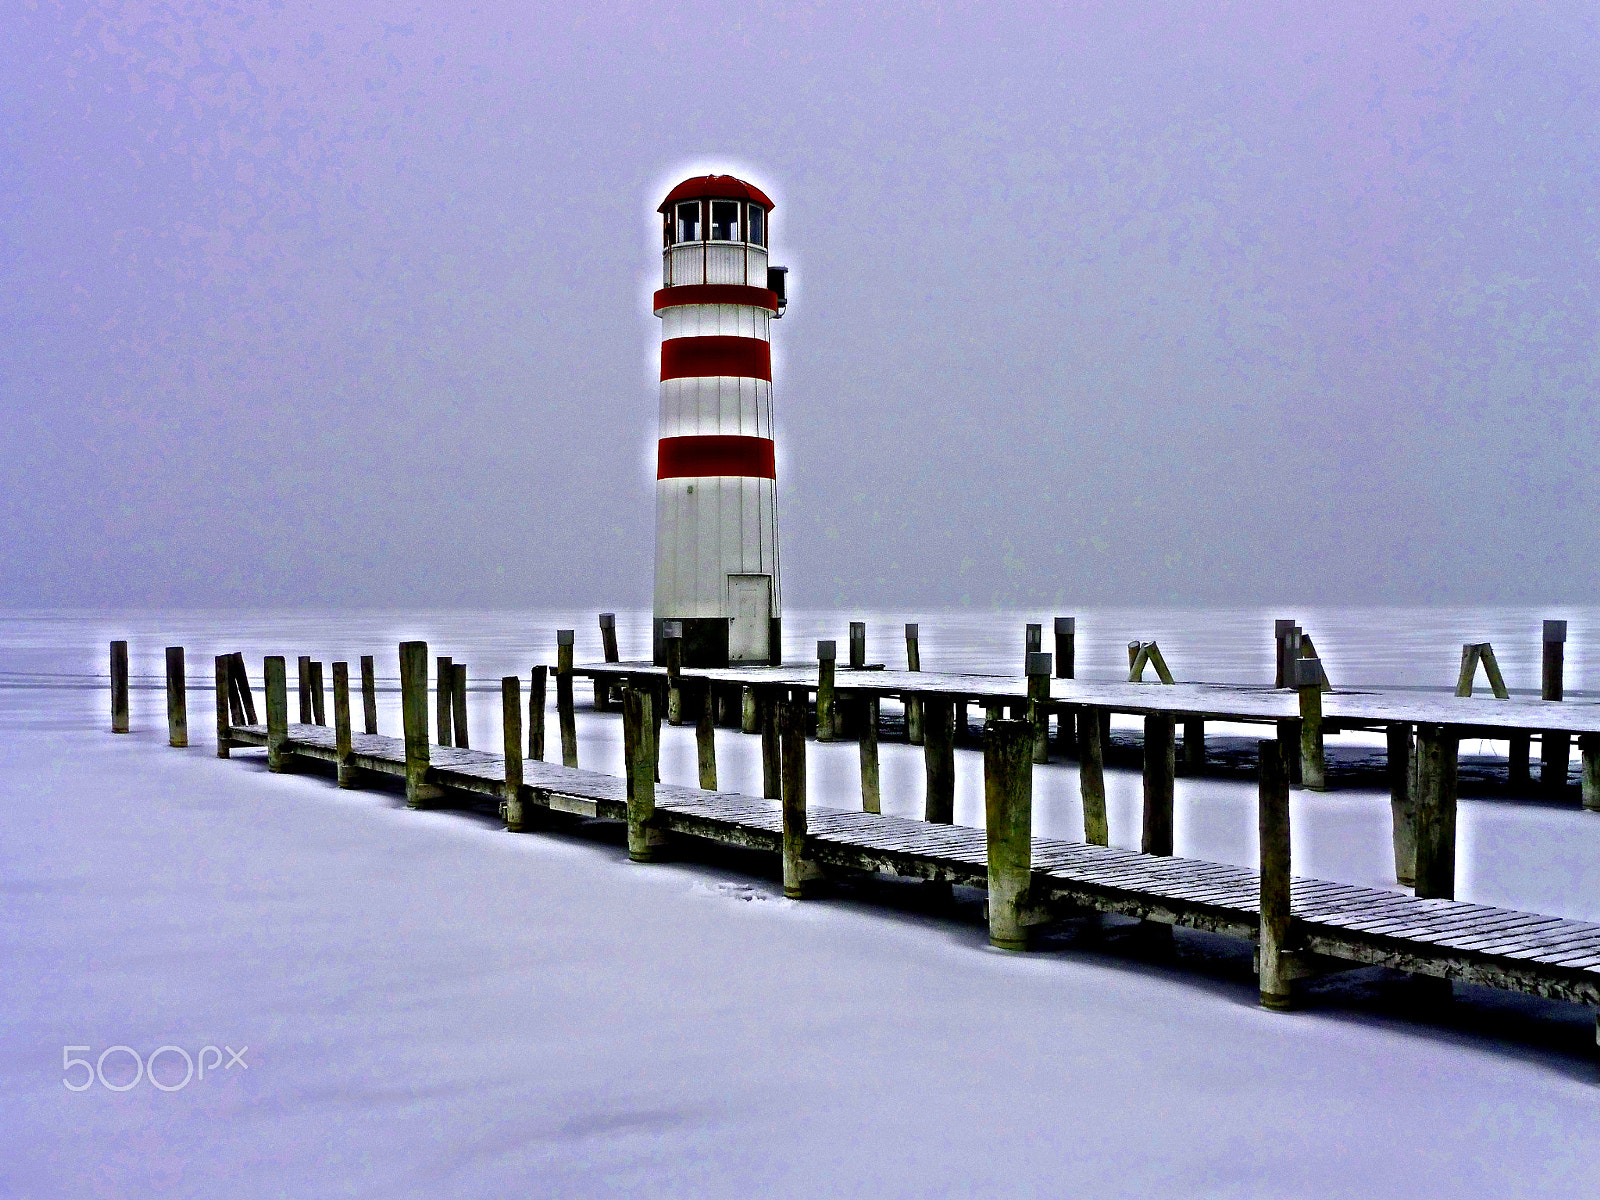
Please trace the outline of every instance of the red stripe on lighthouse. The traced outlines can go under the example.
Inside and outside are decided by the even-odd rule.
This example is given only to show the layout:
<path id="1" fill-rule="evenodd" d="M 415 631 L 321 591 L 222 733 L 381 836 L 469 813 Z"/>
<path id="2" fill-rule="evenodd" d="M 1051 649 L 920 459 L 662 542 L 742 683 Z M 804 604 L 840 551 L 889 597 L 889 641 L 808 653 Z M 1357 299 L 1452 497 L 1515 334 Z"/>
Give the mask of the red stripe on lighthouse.
<path id="1" fill-rule="evenodd" d="M 658 480 L 675 478 L 709 476 L 736 476 L 775 479 L 775 444 L 771 439 L 736 435 L 696 435 L 661 438 L 658 449 Z"/>
<path id="2" fill-rule="evenodd" d="M 661 344 L 661 380 L 691 377 L 722 376 L 751 377 L 770 381 L 772 377 L 770 344 L 763 339 L 719 335 L 666 339 Z"/>

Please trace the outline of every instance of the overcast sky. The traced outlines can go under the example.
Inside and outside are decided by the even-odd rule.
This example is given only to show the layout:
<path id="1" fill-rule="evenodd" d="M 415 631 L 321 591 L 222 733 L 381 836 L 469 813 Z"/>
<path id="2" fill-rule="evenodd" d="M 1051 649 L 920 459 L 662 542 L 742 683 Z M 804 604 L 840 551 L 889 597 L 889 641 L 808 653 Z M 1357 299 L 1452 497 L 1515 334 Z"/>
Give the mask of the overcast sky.
<path id="1" fill-rule="evenodd" d="M 774 196 L 773 261 L 791 266 L 791 308 L 774 330 L 783 584 L 789 605 L 1592 600 L 1600 568 L 1599 263 L 1600 46 L 1594 4 L 1459 5 L 1139 4 L 915 6 L 858 10 L 757 0 L 663 7 L 267 0 L 231 3 L 13 1 L 0 19 L 6 62 L 0 81 L 0 359 L 7 451 L 0 459 L 0 604 L 648 605 L 650 597 L 658 328 L 647 299 L 661 277 L 656 204 L 678 178 L 708 170 L 737 172 Z"/>

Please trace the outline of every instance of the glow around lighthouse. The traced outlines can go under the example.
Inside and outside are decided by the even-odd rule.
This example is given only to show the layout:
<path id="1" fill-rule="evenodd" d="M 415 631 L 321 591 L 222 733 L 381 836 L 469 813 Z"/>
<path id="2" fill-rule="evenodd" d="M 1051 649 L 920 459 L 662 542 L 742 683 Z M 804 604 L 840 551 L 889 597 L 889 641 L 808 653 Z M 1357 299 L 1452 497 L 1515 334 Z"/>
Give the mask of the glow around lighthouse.
<path id="1" fill-rule="evenodd" d="M 731 663 L 778 663 L 780 656 L 781 607 L 769 323 L 782 314 L 786 300 L 785 269 L 767 265 L 773 202 L 759 189 L 730 175 L 684 179 L 663 200 L 663 287 L 655 293 L 654 310 L 662 322 L 654 604 L 655 658 L 663 661 L 663 622 L 682 621 L 685 666 L 719 666 Z"/>

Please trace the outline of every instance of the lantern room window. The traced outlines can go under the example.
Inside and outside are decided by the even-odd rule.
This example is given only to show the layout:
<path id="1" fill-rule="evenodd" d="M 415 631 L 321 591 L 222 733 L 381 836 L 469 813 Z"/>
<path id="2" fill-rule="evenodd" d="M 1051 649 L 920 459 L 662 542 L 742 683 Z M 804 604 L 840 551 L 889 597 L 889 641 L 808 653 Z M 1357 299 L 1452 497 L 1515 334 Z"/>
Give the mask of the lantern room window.
<path id="1" fill-rule="evenodd" d="M 677 204 L 677 242 L 700 241 L 700 201 L 692 201 Z"/>
<path id="2" fill-rule="evenodd" d="M 748 207 L 748 219 L 747 223 L 748 241 L 752 244 L 764 246 L 766 234 L 764 217 L 765 213 L 763 209 L 757 205 L 751 203 Z"/>
<path id="3" fill-rule="evenodd" d="M 739 240 L 739 210 L 741 206 L 737 201 L 721 200 L 714 200 L 711 205 L 710 240 L 723 241 L 732 241 Z"/>

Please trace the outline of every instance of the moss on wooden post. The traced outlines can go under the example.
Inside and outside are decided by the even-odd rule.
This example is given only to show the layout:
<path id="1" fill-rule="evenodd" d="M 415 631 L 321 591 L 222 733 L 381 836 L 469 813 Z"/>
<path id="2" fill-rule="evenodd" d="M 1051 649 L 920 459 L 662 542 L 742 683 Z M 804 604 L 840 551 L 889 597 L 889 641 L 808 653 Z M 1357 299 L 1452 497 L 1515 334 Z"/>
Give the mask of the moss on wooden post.
<path id="1" fill-rule="evenodd" d="M 269 656 L 264 659 L 263 679 L 264 683 L 264 701 L 267 731 L 267 754 L 269 772 L 280 773 L 290 768 L 286 748 L 288 726 L 288 705 L 285 657 L 281 656 Z"/>
<path id="2" fill-rule="evenodd" d="M 111 728 L 113 733 L 129 733 L 129 687 L 128 644 L 124 639 L 110 642 L 111 716 Z"/>
<path id="3" fill-rule="evenodd" d="M 1259 998 L 1261 1006 L 1278 1011 L 1289 1009 L 1291 998 L 1290 977 L 1284 958 L 1290 936 L 1291 914 L 1291 847 L 1288 779 L 1283 764 L 1283 748 L 1275 741 L 1258 742 L 1259 783 L 1258 792 L 1259 863 Z"/>
<path id="4" fill-rule="evenodd" d="M 1026 950 L 1028 942 L 1024 919 L 1031 885 L 1032 767 L 1037 731 L 1033 722 L 998 721 L 987 724 L 984 735 L 984 778 L 987 855 L 988 923 L 990 944 L 1005 950 Z"/>
<path id="5" fill-rule="evenodd" d="M 1580 736 L 1578 741 L 1581 758 L 1582 776 L 1582 803 L 1585 810 L 1595 811 L 1600 810 L 1600 734 L 1585 734 Z"/>
<path id="6" fill-rule="evenodd" d="M 572 768 L 578 767 L 578 757 L 573 689 L 573 661 L 575 634 L 573 630 L 557 630 L 557 659 L 556 674 L 558 719 L 563 765 Z"/>
<path id="7" fill-rule="evenodd" d="M 784 896 L 794 899 L 803 898 L 808 875 L 804 856 L 807 832 L 806 693 L 798 689 L 782 698 L 779 704 L 779 720 L 782 748 L 781 845 Z"/>
<path id="8" fill-rule="evenodd" d="M 464 663 L 452 663 L 451 672 L 451 688 L 452 722 L 454 734 L 454 746 L 458 748 L 469 748 L 467 701 L 467 669 Z"/>
<path id="9" fill-rule="evenodd" d="M 667 722 L 675 728 L 682 722 L 681 676 L 683 661 L 683 646 L 682 623 L 678 621 L 664 621 L 664 632 L 665 664 L 667 675 Z"/>
<path id="10" fill-rule="evenodd" d="M 168 647 L 165 652 L 166 662 L 166 690 L 169 733 L 169 745 L 176 748 L 183 748 L 188 746 L 185 666 L 184 661 L 184 649 L 180 647 Z"/>
<path id="11" fill-rule="evenodd" d="M 231 655 L 215 655 L 216 755 L 220 758 L 229 758 L 232 744 L 232 718 L 230 709 L 231 691 Z"/>
<path id="12" fill-rule="evenodd" d="M 735 684 L 738 700 L 737 719 L 736 723 L 741 731 L 746 734 L 756 733 L 759 729 L 759 718 L 758 705 L 754 689 L 749 687 L 739 687 Z"/>
<path id="13" fill-rule="evenodd" d="M 630 861 L 652 862 L 657 860 L 664 840 L 661 831 L 654 828 L 656 772 L 654 697 L 650 686 L 635 686 L 631 681 L 623 690 L 622 696 L 627 793 L 627 838 Z"/>
<path id="14" fill-rule="evenodd" d="M 1038 651 L 1028 653 L 1026 664 L 1026 682 L 1027 696 L 1026 719 L 1034 731 L 1035 737 L 1032 753 L 1032 762 L 1043 764 L 1049 762 L 1049 716 L 1050 684 L 1052 661 L 1051 655 Z M 1029 630 L 1039 630 L 1040 626 L 1029 626 Z"/>
<path id="15" fill-rule="evenodd" d="M 835 739 L 836 707 L 835 676 L 836 662 L 836 643 L 831 640 L 819 640 L 817 644 L 818 669 L 819 675 L 816 696 L 816 737 L 819 742 L 831 742 Z"/>
<path id="16" fill-rule="evenodd" d="M 364 733 L 368 735 L 378 735 L 378 725 L 375 670 L 375 660 L 373 655 L 362 655 L 360 659 L 360 668 L 363 710 Z"/>
<path id="17" fill-rule="evenodd" d="M 511 675 L 502 678 L 502 698 L 503 748 L 505 772 L 504 811 L 507 831 L 520 832 L 524 827 L 524 812 L 522 794 L 524 775 L 521 692 L 519 676 Z"/>
<path id="18" fill-rule="evenodd" d="M 1144 719 L 1143 817 L 1141 844 L 1142 853 L 1169 857 L 1173 853 L 1174 837 L 1174 718 L 1167 714 L 1149 714 Z"/>
<path id="19" fill-rule="evenodd" d="M 1453 899 L 1455 886 L 1458 731 L 1455 727 L 1420 723 L 1417 727 L 1417 791 L 1415 805 L 1415 894 L 1421 898 Z"/>
<path id="20" fill-rule="evenodd" d="M 1104 728 L 1100 711 L 1092 706 L 1084 706 L 1079 713 L 1079 778 L 1085 843 L 1108 847 L 1109 839 L 1103 765 L 1105 745 Z"/>
<path id="21" fill-rule="evenodd" d="M 881 814 L 881 802 L 879 760 L 879 698 L 874 695 L 865 697 L 861 700 L 862 711 L 858 737 L 862 806 L 864 813 Z"/>
<path id="22" fill-rule="evenodd" d="M 405 788 L 407 805 L 411 808 L 422 808 L 441 794 L 440 789 L 429 782 L 430 746 L 427 705 L 428 685 L 428 647 L 424 640 L 400 643 L 399 656 L 403 733 L 405 753 Z"/>
<path id="23" fill-rule="evenodd" d="M 548 666 L 541 664 L 531 669 L 528 711 L 528 758 L 534 761 L 543 761 L 545 757 L 545 716 Z"/>
<path id="24" fill-rule="evenodd" d="M 921 745 L 923 741 L 923 725 L 921 699 L 914 692 L 903 696 L 908 742 L 913 745 Z M 907 659 L 907 671 L 920 673 L 920 645 L 919 624 L 908 622 L 905 626 L 905 636 Z"/>
<path id="25" fill-rule="evenodd" d="M 949 697 L 925 692 L 922 696 L 924 723 L 924 758 L 926 789 L 924 820 L 931 823 L 952 824 L 953 819 L 955 774 L 954 765 L 954 734 L 952 704 Z"/>
<path id="26" fill-rule="evenodd" d="M 701 790 L 714 791 L 718 789 L 718 779 L 715 736 L 715 699 L 713 690 L 709 683 L 701 683 L 690 692 L 696 719 L 695 724 L 698 777 L 698 783 Z"/>
<path id="27" fill-rule="evenodd" d="M 435 713 L 438 745 L 447 747 L 454 745 L 452 693 L 454 676 L 452 659 L 447 656 L 437 656 L 436 663 Z"/>
<path id="28" fill-rule="evenodd" d="M 1414 885 L 1416 848 L 1413 779 L 1413 735 L 1410 723 L 1397 722 L 1386 725 L 1387 768 L 1391 799 L 1393 857 L 1397 883 L 1406 886 Z"/>
<path id="29" fill-rule="evenodd" d="M 1300 658 L 1293 663 L 1294 684 L 1297 690 L 1300 714 L 1299 727 L 1299 754 L 1301 765 L 1301 776 L 1304 786 L 1312 790 L 1326 790 L 1326 771 L 1322 711 L 1322 671 L 1319 659 L 1313 658 Z"/>
<path id="30" fill-rule="evenodd" d="M 356 783 L 356 770 L 354 764 L 352 718 L 348 662 L 337 661 L 332 664 L 332 673 L 336 751 L 336 773 L 337 785 L 342 788 L 350 788 Z"/>

